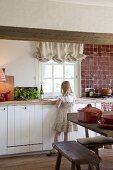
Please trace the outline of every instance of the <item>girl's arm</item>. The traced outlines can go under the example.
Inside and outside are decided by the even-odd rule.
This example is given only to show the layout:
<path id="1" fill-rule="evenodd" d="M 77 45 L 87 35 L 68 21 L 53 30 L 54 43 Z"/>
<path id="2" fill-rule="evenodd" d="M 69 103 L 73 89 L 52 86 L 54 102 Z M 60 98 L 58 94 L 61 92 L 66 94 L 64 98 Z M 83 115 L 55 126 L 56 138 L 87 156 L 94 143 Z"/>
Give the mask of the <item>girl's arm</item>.
<path id="1" fill-rule="evenodd" d="M 59 98 L 56 102 L 56 107 L 59 108 L 62 102 L 61 98 L 60 100 Z"/>
<path id="2" fill-rule="evenodd" d="M 77 98 L 75 94 L 74 95 L 74 104 Z"/>

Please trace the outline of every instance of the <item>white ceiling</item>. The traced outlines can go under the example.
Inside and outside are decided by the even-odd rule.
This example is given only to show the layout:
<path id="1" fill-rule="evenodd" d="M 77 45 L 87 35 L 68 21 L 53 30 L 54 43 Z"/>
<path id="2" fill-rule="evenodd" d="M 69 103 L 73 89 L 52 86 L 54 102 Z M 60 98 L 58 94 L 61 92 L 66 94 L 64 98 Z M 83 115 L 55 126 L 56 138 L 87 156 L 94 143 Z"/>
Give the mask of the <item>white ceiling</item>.
<path id="1" fill-rule="evenodd" d="M 89 5 L 102 6 L 104 6 L 113 7 L 113 0 L 49 0 L 47 1 L 57 2 L 70 3 L 76 4 Z"/>

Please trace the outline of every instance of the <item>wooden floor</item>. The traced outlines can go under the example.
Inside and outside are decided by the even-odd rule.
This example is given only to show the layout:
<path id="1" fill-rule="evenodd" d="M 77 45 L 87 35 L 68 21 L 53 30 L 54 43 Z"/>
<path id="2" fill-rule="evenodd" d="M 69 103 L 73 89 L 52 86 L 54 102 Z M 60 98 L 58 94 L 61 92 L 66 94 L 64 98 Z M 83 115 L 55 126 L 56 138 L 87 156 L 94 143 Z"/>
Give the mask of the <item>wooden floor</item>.
<path id="1" fill-rule="evenodd" d="M 1 158 L 0 161 L 0 170 L 54 170 L 56 160 L 56 156 L 53 156 L 49 157 L 45 155 L 47 154 L 35 154 L 37 155 L 23 156 L 17 157 L 5 158 Z M 113 149 L 104 149 L 99 151 L 101 152 L 99 153 L 102 159 L 102 161 L 100 165 L 101 169 L 102 170 L 113 170 Z M 64 158 L 62 159 L 61 170 L 70 170 L 70 162 Z M 87 166 L 82 166 L 82 168 L 83 170 L 87 170 L 88 169 Z"/>

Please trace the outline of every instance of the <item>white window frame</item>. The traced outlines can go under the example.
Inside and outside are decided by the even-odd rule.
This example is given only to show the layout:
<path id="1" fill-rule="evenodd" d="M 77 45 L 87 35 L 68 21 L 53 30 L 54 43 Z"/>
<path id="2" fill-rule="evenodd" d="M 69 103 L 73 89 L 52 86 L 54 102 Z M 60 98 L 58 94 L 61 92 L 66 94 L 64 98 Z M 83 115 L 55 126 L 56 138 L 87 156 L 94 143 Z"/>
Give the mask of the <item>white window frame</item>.
<path id="1" fill-rule="evenodd" d="M 74 91 L 73 91 L 76 95 L 78 97 L 82 96 L 81 95 L 81 90 L 80 83 L 81 79 L 80 75 L 81 69 L 80 68 L 81 64 L 78 60 L 78 62 L 74 63 Z M 47 63 L 44 63 L 38 62 L 38 69 L 37 80 L 38 84 L 37 82 L 39 89 L 40 87 L 41 82 L 43 85 L 43 72 L 42 65 Z M 59 94 L 58 93 L 54 93 L 54 96 L 53 93 L 54 92 L 50 93 L 46 93 L 45 96 L 48 96 L 49 99 L 49 97 L 52 98 L 52 96 L 55 97 Z M 66 75 L 64 73 L 64 68 L 63 70 L 63 76 Z M 65 66 L 65 64 L 63 64 L 63 69 Z M 53 72 L 53 65 L 52 67 L 52 74 Z M 52 88 L 53 86 L 53 80 L 52 82 Z M 63 77 L 64 78 L 65 81 L 65 78 Z M 52 90 L 53 91 L 53 88 Z"/>

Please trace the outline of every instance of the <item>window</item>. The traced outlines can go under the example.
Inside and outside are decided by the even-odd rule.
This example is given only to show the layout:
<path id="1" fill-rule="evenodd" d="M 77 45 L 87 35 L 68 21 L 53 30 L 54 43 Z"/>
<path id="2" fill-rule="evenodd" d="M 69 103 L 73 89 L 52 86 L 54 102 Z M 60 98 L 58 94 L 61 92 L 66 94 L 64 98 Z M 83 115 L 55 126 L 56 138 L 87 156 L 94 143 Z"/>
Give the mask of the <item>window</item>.
<path id="1" fill-rule="evenodd" d="M 61 83 L 65 80 L 71 81 L 70 82 L 72 89 L 72 91 L 76 93 L 75 87 L 77 87 L 76 79 L 78 76 L 77 65 L 79 64 L 75 63 L 72 63 L 66 62 L 62 64 L 57 63 L 52 60 L 48 61 L 50 62 L 42 63 L 40 63 L 41 69 L 39 70 L 43 71 L 41 73 L 41 78 L 40 82 L 41 81 L 43 85 L 43 88 L 45 95 L 54 96 L 55 94 L 55 96 L 60 93 L 60 91 Z"/>

